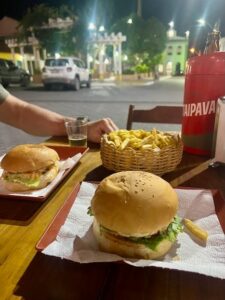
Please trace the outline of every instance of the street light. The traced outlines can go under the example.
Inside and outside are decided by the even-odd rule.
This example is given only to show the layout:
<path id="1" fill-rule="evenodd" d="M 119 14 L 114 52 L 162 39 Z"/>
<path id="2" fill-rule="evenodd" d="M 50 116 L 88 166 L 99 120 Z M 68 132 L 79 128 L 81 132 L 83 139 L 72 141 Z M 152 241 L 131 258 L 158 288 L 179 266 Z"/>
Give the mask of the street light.
<path id="1" fill-rule="evenodd" d="M 127 21 L 128 24 L 132 24 L 133 22 L 132 18 L 129 18 Z"/>
<path id="2" fill-rule="evenodd" d="M 109 64 L 110 62 L 108 58 L 105 58 L 104 62 L 105 64 Z"/>
<path id="3" fill-rule="evenodd" d="M 88 29 L 91 30 L 95 30 L 96 28 L 95 24 L 91 22 L 90 24 L 89 22 Z"/>
<path id="4" fill-rule="evenodd" d="M 188 39 L 190 35 L 190 31 L 188 29 L 185 33 L 186 38 Z"/>
<path id="5" fill-rule="evenodd" d="M 197 21 L 201 27 L 202 26 L 208 25 L 210 29 L 214 29 L 213 28 L 209 23 L 204 20 L 206 19 L 201 18 L 197 20 Z"/>
<path id="6" fill-rule="evenodd" d="M 174 28 L 174 21 L 172 21 L 167 24 L 171 27 L 169 28 L 172 29 Z"/>
<path id="7" fill-rule="evenodd" d="M 196 49 L 193 47 L 189 49 L 190 53 L 193 54 L 196 52 Z"/>
<path id="8" fill-rule="evenodd" d="M 55 53 L 55 59 L 59 59 L 61 57 L 60 53 Z"/>
<path id="9" fill-rule="evenodd" d="M 99 28 L 99 32 L 104 32 L 105 30 L 104 26 L 102 24 Z"/>

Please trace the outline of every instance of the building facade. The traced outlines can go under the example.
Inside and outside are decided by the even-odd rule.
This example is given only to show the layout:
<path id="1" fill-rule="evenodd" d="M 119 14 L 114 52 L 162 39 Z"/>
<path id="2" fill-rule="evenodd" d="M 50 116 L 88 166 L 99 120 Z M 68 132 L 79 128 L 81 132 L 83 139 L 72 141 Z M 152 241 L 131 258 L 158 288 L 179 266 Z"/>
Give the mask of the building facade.
<path id="1" fill-rule="evenodd" d="M 163 58 L 162 62 L 163 68 L 163 72 L 165 75 L 169 75 L 176 76 L 184 74 L 185 70 L 188 53 L 188 39 L 187 37 L 183 37 L 177 36 L 176 31 L 173 29 L 169 29 L 167 33 L 167 41 L 166 48 L 163 54 Z"/>
<path id="2" fill-rule="evenodd" d="M 40 47 L 38 41 L 32 37 L 30 38 L 31 40 L 24 42 L 18 42 L 19 28 L 19 22 L 9 17 L 5 16 L 0 21 L 0 58 L 12 60 L 17 65 L 21 67 L 30 72 L 32 76 L 36 70 L 40 70 L 43 64 L 43 63 L 40 57 Z"/>

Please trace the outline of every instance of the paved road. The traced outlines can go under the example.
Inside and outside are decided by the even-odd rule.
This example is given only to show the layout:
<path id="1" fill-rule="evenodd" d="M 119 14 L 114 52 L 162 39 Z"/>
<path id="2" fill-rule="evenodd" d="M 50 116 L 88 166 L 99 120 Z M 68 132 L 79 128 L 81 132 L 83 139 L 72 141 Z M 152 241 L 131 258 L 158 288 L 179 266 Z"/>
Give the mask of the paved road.
<path id="1" fill-rule="evenodd" d="M 120 128 L 125 128 L 129 104 L 134 104 L 143 107 L 148 107 L 162 104 L 171 105 L 182 105 L 183 99 L 183 94 L 184 78 L 163 78 L 159 81 L 155 82 L 136 82 L 131 84 L 123 83 L 119 85 L 112 82 L 94 82 L 91 89 L 83 88 L 77 92 L 70 90 L 65 90 L 59 89 L 50 91 L 46 91 L 40 86 L 32 86 L 27 91 L 17 86 L 9 87 L 9 91 L 16 96 L 27 101 L 66 115 L 71 115 L 82 114 L 88 115 L 90 119 L 96 119 L 108 116 L 112 118 Z M 38 142 L 44 139 L 42 138 L 33 137 L 18 130 L 0 123 L 0 132 L 1 140 L 0 153 L 3 153 L 8 148 L 17 144 L 28 142 Z"/>

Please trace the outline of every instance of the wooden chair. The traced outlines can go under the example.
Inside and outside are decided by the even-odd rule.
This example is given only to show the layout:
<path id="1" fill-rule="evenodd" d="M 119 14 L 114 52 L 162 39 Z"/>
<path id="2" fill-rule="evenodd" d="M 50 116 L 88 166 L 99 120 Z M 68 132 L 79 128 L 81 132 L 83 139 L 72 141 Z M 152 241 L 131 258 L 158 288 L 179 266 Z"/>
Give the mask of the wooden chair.
<path id="1" fill-rule="evenodd" d="M 152 123 L 171 124 L 181 124 L 182 122 L 182 117 L 183 107 L 181 106 L 157 106 L 151 109 L 135 109 L 135 105 L 130 105 L 129 108 L 127 123 L 127 128 L 128 130 L 132 129 L 132 123 L 136 122 L 137 123 Z"/>

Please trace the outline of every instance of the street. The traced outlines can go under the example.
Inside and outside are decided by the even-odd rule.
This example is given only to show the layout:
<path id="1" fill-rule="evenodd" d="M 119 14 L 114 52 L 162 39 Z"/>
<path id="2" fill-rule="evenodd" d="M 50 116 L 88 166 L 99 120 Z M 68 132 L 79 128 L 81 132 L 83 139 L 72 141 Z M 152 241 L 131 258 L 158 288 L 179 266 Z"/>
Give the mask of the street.
<path id="1" fill-rule="evenodd" d="M 150 82 L 144 81 L 129 83 L 124 83 L 116 84 L 110 81 L 100 82 L 93 82 L 91 89 L 83 88 L 77 92 L 72 90 L 55 89 L 50 91 L 45 91 L 41 85 L 32 85 L 26 90 L 18 86 L 9 87 L 8 89 L 13 95 L 29 102 L 68 116 L 79 115 L 87 115 L 92 120 L 107 117 L 111 117 L 119 128 L 125 128 L 126 124 L 129 104 L 133 104 L 139 107 L 153 107 L 157 105 L 182 105 L 183 99 L 184 77 L 177 77 L 169 78 L 165 77 L 155 82 Z M 9 148 L 18 144 L 43 141 L 44 137 L 34 137 L 25 133 L 20 130 L 11 127 L 4 124 L 0 124 L 1 145 L 0 148 L 1 155 Z"/>

